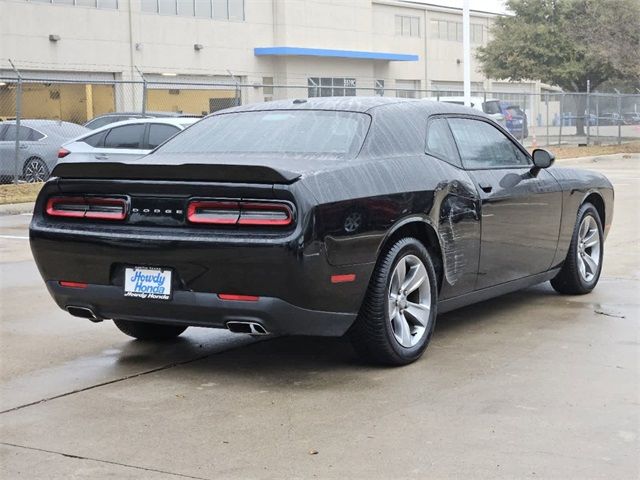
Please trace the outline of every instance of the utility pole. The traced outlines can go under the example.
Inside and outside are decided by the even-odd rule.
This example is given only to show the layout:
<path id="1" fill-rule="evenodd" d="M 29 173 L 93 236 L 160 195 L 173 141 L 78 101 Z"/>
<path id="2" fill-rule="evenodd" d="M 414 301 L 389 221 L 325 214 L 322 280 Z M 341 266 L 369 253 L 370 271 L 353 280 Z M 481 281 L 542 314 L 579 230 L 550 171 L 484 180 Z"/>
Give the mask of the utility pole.
<path id="1" fill-rule="evenodd" d="M 140 77 L 142 78 L 143 82 L 142 103 L 142 105 L 141 112 L 143 116 L 146 114 L 147 92 L 147 82 L 145 76 L 137 66 L 134 66 Z"/>
<path id="2" fill-rule="evenodd" d="M 463 3 L 463 77 L 464 99 L 464 105 L 470 108 L 471 104 L 470 67 L 471 67 L 470 62 L 471 55 L 470 54 L 470 13 L 469 0 L 464 0 Z"/>
<path id="3" fill-rule="evenodd" d="M 11 59 L 8 60 L 17 77 L 16 100 L 16 136 L 15 140 L 14 163 L 14 184 L 18 183 L 19 176 L 20 172 L 19 163 L 20 139 L 21 113 L 22 87 L 22 77 L 19 71 L 15 66 Z"/>

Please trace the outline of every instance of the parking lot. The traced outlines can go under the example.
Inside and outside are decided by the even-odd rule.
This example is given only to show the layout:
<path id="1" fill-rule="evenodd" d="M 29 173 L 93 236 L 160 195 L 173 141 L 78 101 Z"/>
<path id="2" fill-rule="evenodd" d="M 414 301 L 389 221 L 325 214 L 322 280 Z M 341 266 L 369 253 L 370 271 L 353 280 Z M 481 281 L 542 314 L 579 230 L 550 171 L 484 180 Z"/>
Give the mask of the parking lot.
<path id="1" fill-rule="evenodd" d="M 89 478 L 95 476 L 154 479 L 189 478 L 524 478 L 637 479 L 640 475 L 640 214 L 640 154 L 558 161 L 604 172 L 616 187 L 614 222 L 605 247 L 604 269 L 598 288 L 588 296 L 559 296 L 548 283 L 440 316 L 433 341 L 422 360 L 403 368 L 376 368 L 360 364 L 346 339 L 294 338 L 256 339 L 223 331 L 191 328 L 176 342 L 152 344 L 130 340 L 108 322 L 93 324 L 60 311 L 48 294 L 31 257 L 28 241 L 29 214 L 0 216 L 0 411 L 0 461 L 3 478 Z"/>

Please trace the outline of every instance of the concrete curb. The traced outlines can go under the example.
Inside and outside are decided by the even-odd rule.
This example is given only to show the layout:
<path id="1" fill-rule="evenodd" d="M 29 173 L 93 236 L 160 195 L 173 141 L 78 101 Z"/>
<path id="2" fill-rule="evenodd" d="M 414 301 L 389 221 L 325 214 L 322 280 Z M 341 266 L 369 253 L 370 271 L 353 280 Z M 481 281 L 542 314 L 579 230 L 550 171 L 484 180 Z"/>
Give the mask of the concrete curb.
<path id="1" fill-rule="evenodd" d="M 10 204 L 0 205 L 0 216 L 11 215 L 16 215 L 26 213 L 32 213 L 34 208 L 35 202 L 29 202 L 25 203 Z"/>

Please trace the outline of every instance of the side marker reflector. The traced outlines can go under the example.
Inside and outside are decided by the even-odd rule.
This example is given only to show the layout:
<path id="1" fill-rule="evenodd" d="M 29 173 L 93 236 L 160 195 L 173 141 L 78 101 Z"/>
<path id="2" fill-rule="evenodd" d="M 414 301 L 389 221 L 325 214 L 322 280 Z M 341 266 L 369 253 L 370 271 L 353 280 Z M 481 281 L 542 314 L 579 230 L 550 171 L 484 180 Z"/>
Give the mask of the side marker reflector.
<path id="1" fill-rule="evenodd" d="M 246 301 L 253 302 L 258 301 L 260 297 L 258 296 L 247 295 L 227 294 L 218 294 L 218 296 L 221 300 L 238 301 Z"/>
<path id="2" fill-rule="evenodd" d="M 86 283 L 81 282 L 65 281 L 58 281 L 59 285 L 63 287 L 73 288 L 77 288 L 82 289 L 87 288 L 88 284 Z"/>
<path id="3" fill-rule="evenodd" d="M 332 275 L 331 278 L 331 283 L 335 284 L 340 283 L 344 283 L 351 282 L 355 281 L 357 275 L 353 274 L 340 274 L 338 275 Z"/>

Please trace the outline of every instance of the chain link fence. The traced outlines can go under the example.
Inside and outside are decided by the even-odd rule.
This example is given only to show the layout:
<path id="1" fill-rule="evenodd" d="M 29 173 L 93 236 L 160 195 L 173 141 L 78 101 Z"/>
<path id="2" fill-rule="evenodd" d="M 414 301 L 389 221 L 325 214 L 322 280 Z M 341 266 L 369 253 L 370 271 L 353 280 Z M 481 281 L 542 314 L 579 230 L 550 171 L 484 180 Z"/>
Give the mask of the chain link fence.
<path id="1" fill-rule="evenodd" d="M 90 129 L 94 129 L 112 122 L 131 118 L 165 116 L 201 116 L 233 106 L 274 100 L 332 96 L 377 96 L 411 98 L 462 103 L 462 92 L 451 90 L 424 90 L 408 88 L 390 88 L 378 79 L 365 86 L 353 79 L 308 78 L 306 85 L 282 85 L 265 82 L 250 84 L 240 82 L 116 81 L 79 81 L 0 77 L 0 180 L 5 181 L 33 181 L 40 177 L 32 175 L 35 168 L 49 173 L 57 161 L 57 152 L 62 144 Z M 613 144 L 640 140 L 640 94 L 568 93 L 549 91 L 538 94 L 491 91 L 472 91 L 473 107 L 491 115 L 506 126 L 513 136 L 527 147 L 565 145 Z"/>

